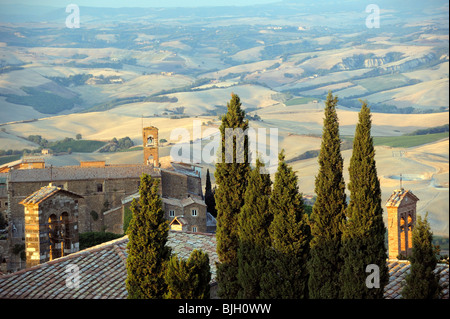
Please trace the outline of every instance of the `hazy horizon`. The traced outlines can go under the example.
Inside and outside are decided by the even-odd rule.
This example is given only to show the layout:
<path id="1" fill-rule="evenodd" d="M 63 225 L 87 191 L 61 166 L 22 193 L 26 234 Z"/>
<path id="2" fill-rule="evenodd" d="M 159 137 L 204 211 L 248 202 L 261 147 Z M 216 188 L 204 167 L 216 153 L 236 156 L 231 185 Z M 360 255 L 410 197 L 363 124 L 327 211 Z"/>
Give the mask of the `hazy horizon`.
<path id="1" fill-rule="evenodd" d="M 180 0 L 168 0 L 164 1 L 156 0 L 134 0 L 130 1 L 110 0 L 98 0 L 94 1 L 84 0 L 68 1 L 64 2 L 52 0 L 43 0 L 38 3 L 31 0 L 22 0 L 20 1 L 0 1 L 0 5 L 28 5 L 37 6 L 64 7 L 72 3 L 79 6 L 100 7 L 116 8 L 125 7 L 194 7 L 217 6 L 243 6 L 263 4 L 278 2 L 277 0 L 205 0 L 199 0 L 191 2 L 188 2 Z"/>

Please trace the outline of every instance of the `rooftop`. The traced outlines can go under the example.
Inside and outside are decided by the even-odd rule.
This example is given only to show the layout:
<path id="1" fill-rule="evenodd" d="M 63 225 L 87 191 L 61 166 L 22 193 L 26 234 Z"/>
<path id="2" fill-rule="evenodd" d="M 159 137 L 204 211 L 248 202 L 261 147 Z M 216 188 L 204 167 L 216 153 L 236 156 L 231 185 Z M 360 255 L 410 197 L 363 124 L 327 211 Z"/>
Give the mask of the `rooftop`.
<path id="1" fill-rule="evenodd" d="M 194 204 L 203 205 L 201 206 L 206 206 L 205 202 L 202 199 L 195 196 L 191 196 L 186 198 L 180 200 L 180 199 L 165 197 L 162 198 L 162 201 L 167 204 L 180 207 L 185 207 Z"/>
<path id="2" fill-rule="evenodd" d="M 399 207 L 405 198 L 407 199 L 408 197 L 412 199 L 413 201 L 417 201 L 419 200 L 410 190 L 406 190 L 402 188 L 400 189 L 394 190 L 389 199 L 388 199 L 386 203 L 386 207 Z"/>
<path id="3" fill-rule="evenodd" d="M 0 298 L 29 299 L 123 299 L 127 297 L 127 292 L 125 282 L 127 274 L 126 265 L 128 236 L 111 241 L 29 268 L 10 274 L 0 276 Z M 212 234 L 185 232 L 169 231 L 168 244 L 179 257 L 188 258 L 193 249 L 201 249 L 209 255 L 212 277 L 214 283 L 216 275 L 215 264 L 218 260 L 216 249 L 216 237 Z M 76 265 L 79 269 L 80 280 L 78 288 L 70 288 L 66 284 L 68 265 Z"/>
<path id="4" fill-rule="evenodd" d="M 36 191 L 20 202 L 20 204 L 26 205 L 29 204 L 38 204 L 50 197 L 59 192 L 62 192 L 70 196 L 75 197 L 82 198 L 82 196 L 66 190 L 64 190 L 58 187 L 50 185 L 43 187 Z"/>
<path id="5" fill-rule="evenodd" d="M 11 274 L 0 276 L 0 298 L 35 299 L 39 298 L 54 299 L 58 298 L 69 299 L 123 299 L 127 297 L 127 292 L 125 283 L 126 277 L 126 265 L 128 236 L 104 243 L 70 255 Z M 201 249 L 209 255 L 212 277 L 211 283 L 216 281 L 216 269 L 215 264 L 218 260 L 216 249 L 216 239 L 214 234 L 169 231 L 168 244 L 179 257 L 188 258 L 193 249 Z M 401 293 L 406 275 L 410 272 L 410 265 L 408 261 L 388 260 L 389 282 L 385 289 L 385 299 L 401 299 Z M 443 288 L 443 299 L 449 299 L 449 264 L 438 264 L 435 271 L 440 277 L 440 282 Z M 79 288 L 70 288 L 65 285 L 68 278 L 67 266 L 74 265 L 79 266 L 80 282 Z"/>
<path id="6" fill-rule="evenodd" d="M 62 181 L 74 180 L 95 179 L 110 179 L 133 178 L 140 177 L 143 173 L 150 174 L 153 176 L 158 176 L 159 174 L 153 167 L 142 164 L 137 164 L 133 165 L 109 165 L 102 167 L 84 167 L 76 166 L 54 167 L 38 169 L 10 170 L 10 182 L 39 182 Z"/>
<path id="7" fill-rule="evenodd" d="M 389 276 L 389 283 L 385 287 L 385 299 L 401 299 L 401 291 L 403 287 L 405 280 L 406 276 L 410 271 L 411 265 L 409 261 L 393 260 L 388 260 Z M 443 293 L 442 299 L 449 299 L 449 264 L 437 264 L 435 269 L 435 273 L 439 274 L 440 280 L 440 284 L 443 288 L 442 295 Z"/>

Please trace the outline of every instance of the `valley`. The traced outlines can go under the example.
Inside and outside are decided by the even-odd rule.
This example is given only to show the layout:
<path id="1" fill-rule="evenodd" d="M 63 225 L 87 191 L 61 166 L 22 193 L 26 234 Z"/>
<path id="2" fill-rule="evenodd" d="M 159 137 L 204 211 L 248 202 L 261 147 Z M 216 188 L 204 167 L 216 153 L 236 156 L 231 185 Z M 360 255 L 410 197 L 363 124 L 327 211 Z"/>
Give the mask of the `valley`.
<path id="1" fill-rule="evenodd" d="M 365 4 L 360 4 L 360 11 L 346 11 L 346 7 L 327 0 L 323 8 L 291 1 L 244 7 L 172 8 L 109 8 L 81 7 L 81 28 L 66 28 L 64 7 L 44 7 L 33 15 L 6 15 L 15 10 L 13 5 L 5 6 L 0 18 L 0 150 L 38 150 L 40 146 L 25 139 L 30 135 L 39 135 L 52 142 L 81 134 L 84 140 L 106 142 L 128 136 L 137 147 L 142 145 L 141 128 L 152 125 L 159 127 L 159 137 L 168 141 L 161 146 L 162 161 L 170 161 L 171 131 L 175 128 L 185 128 L 192 133 L 193 120 L 201 120 L 203 130 L 218 127 L 232 93 L 238 94 L 248 115 L 261 120 L 250 120 L 251 127 L 278 128 L 279 149 L 286 149 L 286 158 L 300 177 L 300 190 L 306 195 L 314 195 L 314 180 L 318 170 L 317 157 L 301 156 L 320 149 L 324 101 L 329 90 L 339 97 L 338 114 L 342 139 L 353 136 L 362 98 L 371 106 L 377 165 L 384 201 L 399 187 L 399 175 L 404 176 L 403 185 L 419 197 L 418 210 L 422 215 L 428 210 L 433 231 L 438 235 L 448 235 L 449 198 L 448 133 L 425 137 L 409 137 L 414 143 L 398 141 L 414 131 L 449 124 L 449 65 L 448 4 L 440 0 L 428 5 L 414 2 L 408 7 L 386 1 L 378 1 L 383 11 L 381 28 L 366 28 Z M 127 152 L 78 152 L 57 156 L 44 156 L 50 166 L 76 165 L 83 160 L 104 160 L 108 163 L 142 163 L 142 152 L 138 150 Z M 351 155 L 351 148 L 343 151 L 346 169 Z M 211 164 L 203 163 L 202 175 L 215 169 Z"/>

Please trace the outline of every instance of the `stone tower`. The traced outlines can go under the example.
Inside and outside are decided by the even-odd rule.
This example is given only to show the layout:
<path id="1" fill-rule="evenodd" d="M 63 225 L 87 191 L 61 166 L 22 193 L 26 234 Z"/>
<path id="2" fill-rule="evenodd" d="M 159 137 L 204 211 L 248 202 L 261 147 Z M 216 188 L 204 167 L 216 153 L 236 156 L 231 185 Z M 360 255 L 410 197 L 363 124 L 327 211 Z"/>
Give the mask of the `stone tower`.
<path id="1" fill-rule="evenodd" d="M 412 249 L 412 232 L 416 219 L 416 204 L 419 199 L 409 190 L 402 189 L 395 190 L 386 203 L 388 215 L 388 237 L 389 259 L 396 259 L 400 255 L 407 257 L 411 255 Z"/>
<path id="2" fill-rule="evenodd" d="M 25 214 L 25 244 L 26 262 L 28 268 L 69 254 L 79 250 L 78 219 L 78 200 L 83 197 L 50 184 L 41 188 L 20 202 L 24 206 Z"/>
<path id="3" fill-rule="evenodd" d="M 143 128 L 143 138 L 144 160 L 144 164 L 152 165 L 155 167 L 159 167 L 158 136 L 158 128 L 152 126 Z"/>

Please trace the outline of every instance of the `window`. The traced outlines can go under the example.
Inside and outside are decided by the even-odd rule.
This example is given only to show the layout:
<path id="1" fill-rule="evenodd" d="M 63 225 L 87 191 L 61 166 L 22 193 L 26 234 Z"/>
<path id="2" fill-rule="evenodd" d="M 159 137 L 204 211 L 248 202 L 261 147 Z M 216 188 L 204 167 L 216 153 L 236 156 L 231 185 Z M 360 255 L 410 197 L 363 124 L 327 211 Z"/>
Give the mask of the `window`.
<path id="1" fill-rule="evenodd" d="M 175 215 L 175 211 L 174 210 L 170 210 L 169 213 L 169 217 L 174 217 Z"/>
<path id="2" fill-rule="evenodd" d="M 192 232 L 197 232 L 197 227 L 195 226 L 192 227 Z"/>
<path id="3" fill-rule="evenodd" d="M 150 134 L 147 138 L 147 142 L 146 147 L 153 146 L 154 140 L 153 136 L 151 135 Z"/>
<path id="4" fill-rule="evenodd" d="M 196 209 L 192 209 L 191 214 L 193 216 L 197 216 L 197 210 Z"/>
<path id="5" fill-rule="evenodd" d="M 98 185 L 97 183 L 97 192 L 103 192 L 103 184 L 99 183 Z"/>

